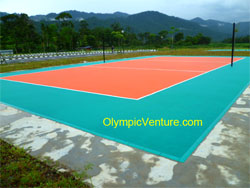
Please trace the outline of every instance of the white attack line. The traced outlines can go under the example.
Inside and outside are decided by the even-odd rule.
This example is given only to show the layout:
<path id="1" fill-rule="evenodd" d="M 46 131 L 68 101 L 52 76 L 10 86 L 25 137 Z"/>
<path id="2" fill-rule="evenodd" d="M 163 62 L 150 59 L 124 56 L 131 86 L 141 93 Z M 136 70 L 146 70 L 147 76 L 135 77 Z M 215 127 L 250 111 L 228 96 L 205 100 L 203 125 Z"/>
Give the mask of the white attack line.
<path id="1" fill-rule="evenodd" d="M 146 70 L 153 71 L 151 70 L 158 71 L 173 71 L 180 72 L 178 71 L 183 72 L 204 72 L 206 71 L 196 70 L 187 70 L 171 69 L 162 69 L 146 68 L 134 68 L 130 67 L 132 68 L 128 67 L 109 67 L 107 66 L 103 67 L 105 66 L 100 67 L 96 66 L 95 67 L 93 66 L 88 68 L 101 68 L 99 69 L 106 68 L 110 68 L 119 69 L 123 69 L 138 70 Z"/>

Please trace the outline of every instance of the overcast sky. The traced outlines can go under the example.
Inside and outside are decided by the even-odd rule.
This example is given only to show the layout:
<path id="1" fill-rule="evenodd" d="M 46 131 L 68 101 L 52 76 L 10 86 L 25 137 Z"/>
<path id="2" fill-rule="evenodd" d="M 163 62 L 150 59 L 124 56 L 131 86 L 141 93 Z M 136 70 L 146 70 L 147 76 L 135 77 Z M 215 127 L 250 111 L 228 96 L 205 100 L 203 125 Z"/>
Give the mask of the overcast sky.
<path id="1" fill-rule="evenodd" d="M 213 19 L 230 22 L 250 21 L 250 6 L 249 0 L 0 0 L 0 12 L 17 13 L 25 13 L 29 15 L 46 14 L 53 12 L 58 13 L 67 10 L 75 10 L 87 12 L 104 13 L 112 13 L 118 11 L 125 12 L 131 14 L 138 13 L 144 11 L 151 10 L 158 11 L 164 13 L 168 15 L 179 17 L 186 19 L 191 19 L 196 17 L 200 17 L 204 19 Z"/>

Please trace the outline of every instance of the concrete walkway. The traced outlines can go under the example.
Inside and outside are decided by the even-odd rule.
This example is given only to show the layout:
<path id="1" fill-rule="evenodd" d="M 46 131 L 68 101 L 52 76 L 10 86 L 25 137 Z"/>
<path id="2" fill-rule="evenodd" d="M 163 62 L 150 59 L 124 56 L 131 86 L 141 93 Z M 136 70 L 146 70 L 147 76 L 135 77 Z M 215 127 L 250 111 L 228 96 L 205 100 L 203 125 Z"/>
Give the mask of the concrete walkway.
<path id="1" fill-rule="evenodd" d="M 89 163 L 93 164 L 93 169 L 87 172 L 92 176 L 91 180 L 95 187 L 250 187 L 249 169 L 250 165 L 250 121 L 250 87 L 248 87 L 227 113 L 192 155 L 185 163 L 180 163 L 161 157 L 121 144 L 70 127 L 62 124 L 21 111 L 5 105 L 0 104 L 0 138 L 18 146 L 31 149 L 31 155 L 36 156 L 47 156 L 63 164 L 72 169 L 81 171 Z"/>

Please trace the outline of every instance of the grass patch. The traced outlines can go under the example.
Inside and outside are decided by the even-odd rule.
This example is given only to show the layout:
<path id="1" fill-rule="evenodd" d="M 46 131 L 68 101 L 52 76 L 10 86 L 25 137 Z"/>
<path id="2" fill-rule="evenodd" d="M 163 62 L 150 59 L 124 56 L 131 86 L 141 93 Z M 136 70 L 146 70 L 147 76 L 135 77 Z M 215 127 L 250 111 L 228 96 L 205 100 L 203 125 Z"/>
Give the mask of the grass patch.
<path id="1" fill-rule="evenodd" d="M 103 56 L 93 56 L 89 57 L 82 57 L 63 59 L 59 59 L 42 61 L 32 62 L 22 63 L 8 64 L 4 64 L 0 65 L 0 73 L 15 71 L 20 70 L 36 69 L 38 68 L 56 66 L 74 64 L 81 63 L 85 61 L 90 62 L 103 60 Z M 190 56 L 231 56 L 231 52 L 229 51 L 206 51 L 209 49 L 205 48 L 192 49 L 188 48 L 190 49 L 162 49 L 158 51 L 154 52 L 143 52 L 124 54 L 111 55 L 107 55 L 106 58 L 107 60 L 116 59 L 145 56 L 156 55 L 169 55 Z M 250 53 L 246 51 L 236 51 L 234 56 L 250 56 Z"/>
<path id="2" fill-rule="evenodd" d="M 0 163 L 1 167 L 0 172 L 0 187 L 71 187 L 88 188 L 91 186 L 81 180 L 87 176 L 85 172 L 80 175 L 74 172 L 58 172 L 57 169 L 59 165 L 48 159 L 46 163 L 35 158 L 26 153 L 27 152 L 23 149 L 15 147 L 0 139 Z M 86 168 L 87 171 L 90 167 Z"/>

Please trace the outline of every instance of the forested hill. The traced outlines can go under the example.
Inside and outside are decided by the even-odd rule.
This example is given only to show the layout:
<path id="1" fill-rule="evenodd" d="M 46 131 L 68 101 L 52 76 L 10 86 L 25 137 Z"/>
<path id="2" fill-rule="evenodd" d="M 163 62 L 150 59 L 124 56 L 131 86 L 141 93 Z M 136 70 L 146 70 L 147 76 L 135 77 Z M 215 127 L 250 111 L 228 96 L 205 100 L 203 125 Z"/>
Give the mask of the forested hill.
<path id="1" fill-rule="evenodd" d="M 202 34 L 210 37 L 214 40 L 216 41 L 221 40 L 221 39 L 230 37 L 230 35 L 225 33 L 214 31 L 209 28 L 205 28 L 194 22 L 176 17 L 172 16 L 168 16 L 164 14 L 158 12 L 152 11 L 146 11 L 148 12 L 144 12 L 136 14 L 121 18 L 114 18 L 110 19 L 102 20 L 95 18 L 91 18 L 87 19 L 87 23 L 88 22 L 90 27 L 104 26 L 108 26 L 115 22 L 119 22 L 123 27 L 130 27 L 133 32 L 138 33 L 148 32 L 153 33 L 157 33 L 163 30 L 168 30 L 172 27 L 178 28 L 180 32 L 183 32 L 185 36 L 189 35 L 193 36 L 199 33 L 203 33 Z"/>
<path id="2" fill-rule="evenodd" d="M 232 32 L 232 24 L 230 23 L 214 20 L 211 19 L 205 20 L 202 19 L 198 17 L 193 19 L 190 21 L 197 23 L 201 26 L 205 28 L 208 28 L 214 31 L 219 31 L 217 32 L 231 34 Z M 250 22 L 240 22 L 236 24 L 236 27 L 238 31 L 237 34 L 237 36 L 245 36 L 250 34 Z"/>
<path id="3" fill-rule="evenodd" d="M 72 16 L 73 20 L 77 21 L 81 21 L 83 19 L 87 19 L 93 17 L 95 17 L 102 20 L 113 18 L 120 18 L 129 16 L 129 14 L 124 13 L 120 12 L 116 12 L 111 14 L 109 13 L 89 13 L 72 10 L 68 11 L 64 11 Z M 40 15 L 30 16 L 31 19 L 35 21 L 43 21 L 41 20 L 50 21 L 54 21 L 56 16 L 60 15 L 55 13 L 54 13 L 50 13 L 46 15 Z"/>
<path id="4" fill-rule="evenodd" d="M 136 14 L 131 15 L 124 13 L 120 12 L 116 12 L 112 14 L 90 13 L 83 12 L 77 11 L 64 11 L 72 15 L 72 20 L 77 30 L 79 26 L 79 21 L 85 19 L 88 23 L 90 28 L 103 27 L 109 27 L 116 22 L 120 23 L 123 28 L 129 28 L 132 32 L 139 33 L 149 32 L 152 33 L 158 33 L 163 30 L 168 30 L 172 27 L 178 28 L 185 36 L 189 35 L 193 36 L 199 33 L 201 33 L 212 38 L 212 40 L 217 41 L 222 40 L 231 36 L 231 29 L 232 25 L 233 24 L 214 20 L 204 20 L 200 18 L 196 18 L 191 20 L 187 20 L 172 16 L 167 15 L 159 12 L 153 11 L 148 11 Z M 46 15 L 40 15 L 30 16 L 30 20 L 31 19 L 36 22 L 44 21 L 49 22 L 55 22 L 55 17 L 59 15 L 55 13 L 51 13 Z M 238 31 L 237 36 L 244 36 L 249 35 L 249 26 L 250 22 L 243 22 L 237 24 Z M 8 13 L 1 13 L 0 11 L 0 16 L 6 15 Z M 36 24 L 37 26 L 40 24 Z"/>
<path id="5" fill-rule="evenodd" d="M 201 45 L 210 45 L 211 39 L 223 42 L 230 43 L 230 39 L 231 33 L 227 33 L 218 29 L 211 29 L 206 21 L 198 18 L 191 21 L 163 14 L 158 12 L 152 11 L 143 12 L 138 14 L 130 15 L 119 12 L 112 14 L 102 14 L 86 13 L 82 14 L 76 11 L 70 12 L 63 12 L 58 15 L 54 13 L 49 14 L 45 16 L 41 15 L 30 17 L 26 14 L 16 14 L 0 13 L 1 17 L 0 22 L 1 31 L 0 36 L 1 40 L 0 49 L 6 50 L 11 49 L 16 53 L 48 52 L 63 51 L 73 51 L 87 48 L 99 49 L 104 45 L 108 47 L 115 46 L 118 48 L 136 48 L 140 47 L 149 48 L 156 48 L 180 46 Z M 236 41 L 243 43 L 249 42 L 249 35 L 236 38 Z M 228 30 L 233 31 L 228 24 Z"/>

